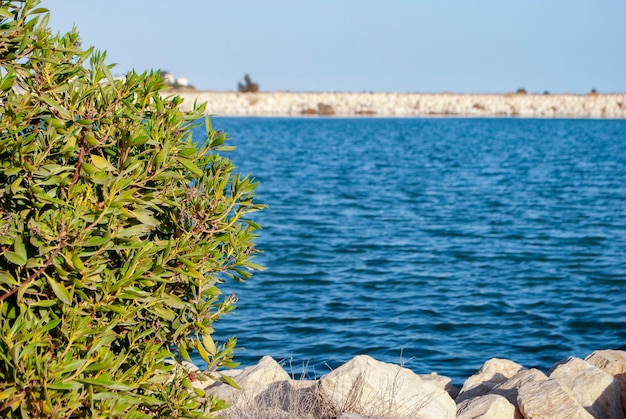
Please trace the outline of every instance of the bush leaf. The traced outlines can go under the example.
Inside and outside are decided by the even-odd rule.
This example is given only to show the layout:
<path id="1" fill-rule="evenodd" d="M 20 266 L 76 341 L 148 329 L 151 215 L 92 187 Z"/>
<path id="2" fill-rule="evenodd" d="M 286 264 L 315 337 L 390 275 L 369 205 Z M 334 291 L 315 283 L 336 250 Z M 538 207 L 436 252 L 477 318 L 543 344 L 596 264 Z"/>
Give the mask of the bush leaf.
<path id="1" fill-rule="evenodd" d="M 46 277 L 54 293 L 64 304 L 68 305 L 72 305 L 72 299 L 69 291 L 61 284 L 56 281 L 50 277 Z"/>

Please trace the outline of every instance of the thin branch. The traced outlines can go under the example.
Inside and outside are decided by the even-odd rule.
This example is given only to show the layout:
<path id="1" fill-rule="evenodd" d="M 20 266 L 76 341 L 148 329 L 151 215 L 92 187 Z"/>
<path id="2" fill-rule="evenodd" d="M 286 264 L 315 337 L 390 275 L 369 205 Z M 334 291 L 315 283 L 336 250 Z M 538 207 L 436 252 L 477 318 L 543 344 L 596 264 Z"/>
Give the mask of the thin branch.
<path id="1" fill-rule="evenodd" d="M 2 295 L 0 295 L 0 302 L 13 295 L 20 289 L 20 287 L 28 284 L 32 282 L 40 276 L 46 268 L 47 268 L 51 265 L 54 259 L 65 245 L 66 241 L 64 238 L 46 261 L 43 266 L 29 276 L 26 281 L 23 282 L 9 291 Z"/>

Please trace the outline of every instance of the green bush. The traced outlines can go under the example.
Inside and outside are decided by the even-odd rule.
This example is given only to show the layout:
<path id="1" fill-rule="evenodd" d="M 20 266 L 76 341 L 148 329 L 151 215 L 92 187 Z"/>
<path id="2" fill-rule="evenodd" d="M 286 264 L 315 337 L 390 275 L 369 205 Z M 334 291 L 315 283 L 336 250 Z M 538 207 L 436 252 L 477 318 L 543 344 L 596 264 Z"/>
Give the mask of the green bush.
<path id="1" fill-rule="evenodd" d="M 235 296 L 222 296 L 217 286 L 227 278 L 246 279 L 258 266 L 253 263 L 256 224 L 247 217 L 262 206 L 253 201 L 254 181 L 235 173 L 232 162 L 219 154 L 227 135 L 213 131 L 207 119 L 207 138 L 200 144 L 193 143 L 190 132 L 205 109 L 197 106 L 188 115 L 179 111 L 180 97 L 161 98 L 160 92 L 165 88 L 158 72 L 139 74 L 131 72 L 122 80 L 115 80 L 102 52 L 81 49 L 77 32 L 53 36 L 47 27 L 48 11 L 37 7 L 39 0 L 0 1 L 0 417 L 201 417 L 224 406 L 222 402 L 191 387 L 192 374 L 180 366 L 193 350 L 208 364 L 203 374 L 229 383 L 216 369 L 233 366 L 234 338 L 220 344 L 212 341 L 213 323 L 234 307 Z"/>

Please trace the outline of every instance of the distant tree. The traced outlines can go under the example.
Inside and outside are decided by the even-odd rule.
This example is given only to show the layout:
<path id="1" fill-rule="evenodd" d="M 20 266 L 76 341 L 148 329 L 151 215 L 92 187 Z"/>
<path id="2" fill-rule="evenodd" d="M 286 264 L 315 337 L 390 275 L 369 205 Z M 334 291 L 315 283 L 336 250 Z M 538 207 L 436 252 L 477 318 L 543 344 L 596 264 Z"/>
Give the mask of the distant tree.
<path id="1" fill-rule="evenodd" d="M 259 91 L 259 87 L 258 83 L 253 82 L 248 74 L 245 74 L 244 79 L 244 83 L 238 83 L 238 91 L 241 92 L 246 93 L 250 92 L 254 93 Z"/>
<path id="2" fill-rule="evenodd" d="M 516 92 L 516 94 L 527 94 L 527 92 L 525 88 L 518 88 Z"/>
<path id="3" fill-rule="evenodd" d="M 596 95 L 598 94 L 596 89 L 594 88 L 592 88 L 590 92 L 591 95 Z"/>

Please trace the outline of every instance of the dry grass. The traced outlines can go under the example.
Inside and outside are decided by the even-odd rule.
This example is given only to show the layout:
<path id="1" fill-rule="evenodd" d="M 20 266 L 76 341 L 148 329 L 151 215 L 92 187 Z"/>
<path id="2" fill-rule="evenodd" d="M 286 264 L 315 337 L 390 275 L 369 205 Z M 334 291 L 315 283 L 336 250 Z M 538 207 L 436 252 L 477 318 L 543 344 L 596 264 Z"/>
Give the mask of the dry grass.
<path id="1" fill-rule="evenodd" d="M 361 371 L 355 376 L 345 397 L 341 399 L 339 404 L 332 405 L 327 402 L 322 405 L 321 411 L 325 414 L 319 418 L 326 419 L 335 418 L 344 413 L 353 413 L 365 418 L 388 419 L 415 419 L 420 417 L 419 412 L 431 403 L 437 396 L 436 392 L 418 397 L 412 397 L 403 400 L 398 398 L 401 389 L 404 385 L 404 380 L 400 375 L 400 369 L 391 381 L 383 380 L 374 386 L 376 391 L 370 391 L 372 386 L 368 379 L 368 372 Z M 325 392 L 329 391 L 335 394 L 344 394 L 344 392 L 336 388 L 325 388 Z M 409 412 L 404 406 L 411 402 Z M 324 398 L 318 396 L 322 403 Z M 331 399 L 336 399 L 331 395 Z"/>
<path id="2" fill-rule="evenodd" d="M 409 400 L 397 400 L 397 395 L 404 383 L 399 370 L 391 381 L 380 382 L 376 392 L 370 392 L 372 384 L 368 382 L 368 371 L 360 371 L 352 377 L 347 390 L 338 388 L 340 384 L 333 388 L 321 388 L 319 380 L 309 380 L 304 366 L 299 376 L 294 379 L 276 382 L 260 393 L 243 390 L 234 406 L 223 412 L 223 419 L 254 419 L 265 418 L 288 419 L 332 419 L 344 416 L 350 418 L 350 413 L 360 418 L 379 419 L 414 419 L 419 417 L 419 411 L 432 402 L 437 394 L 424 395 L 418 398 L 412 397 L 414 405 L 410 408 L 410 412 L 400 412 L 399 406 Z M 324 398 L 323 394 L 331 394 L 331 401 Z M 335 396 L 346 394 L 340 399 Z M 295 377 L 292 370 L 291 378 Z"/>
<path id="3" fill-rule="evenodd" d="M 223 412 L 224 419 L 256 419 L 263 418 L 290 419 L 294 418 L 309 419 L 316 419 L 324 417 L 321 413 L 315 389 L 318 383 L 314 382 L 310 385 L 298 387 L 297 381 L 279 381 L 271 385 L 259 395 L 252 396 L 244 390 L 234 406 Z M 304 384 L 309 384 L 303 381 Z"/>

